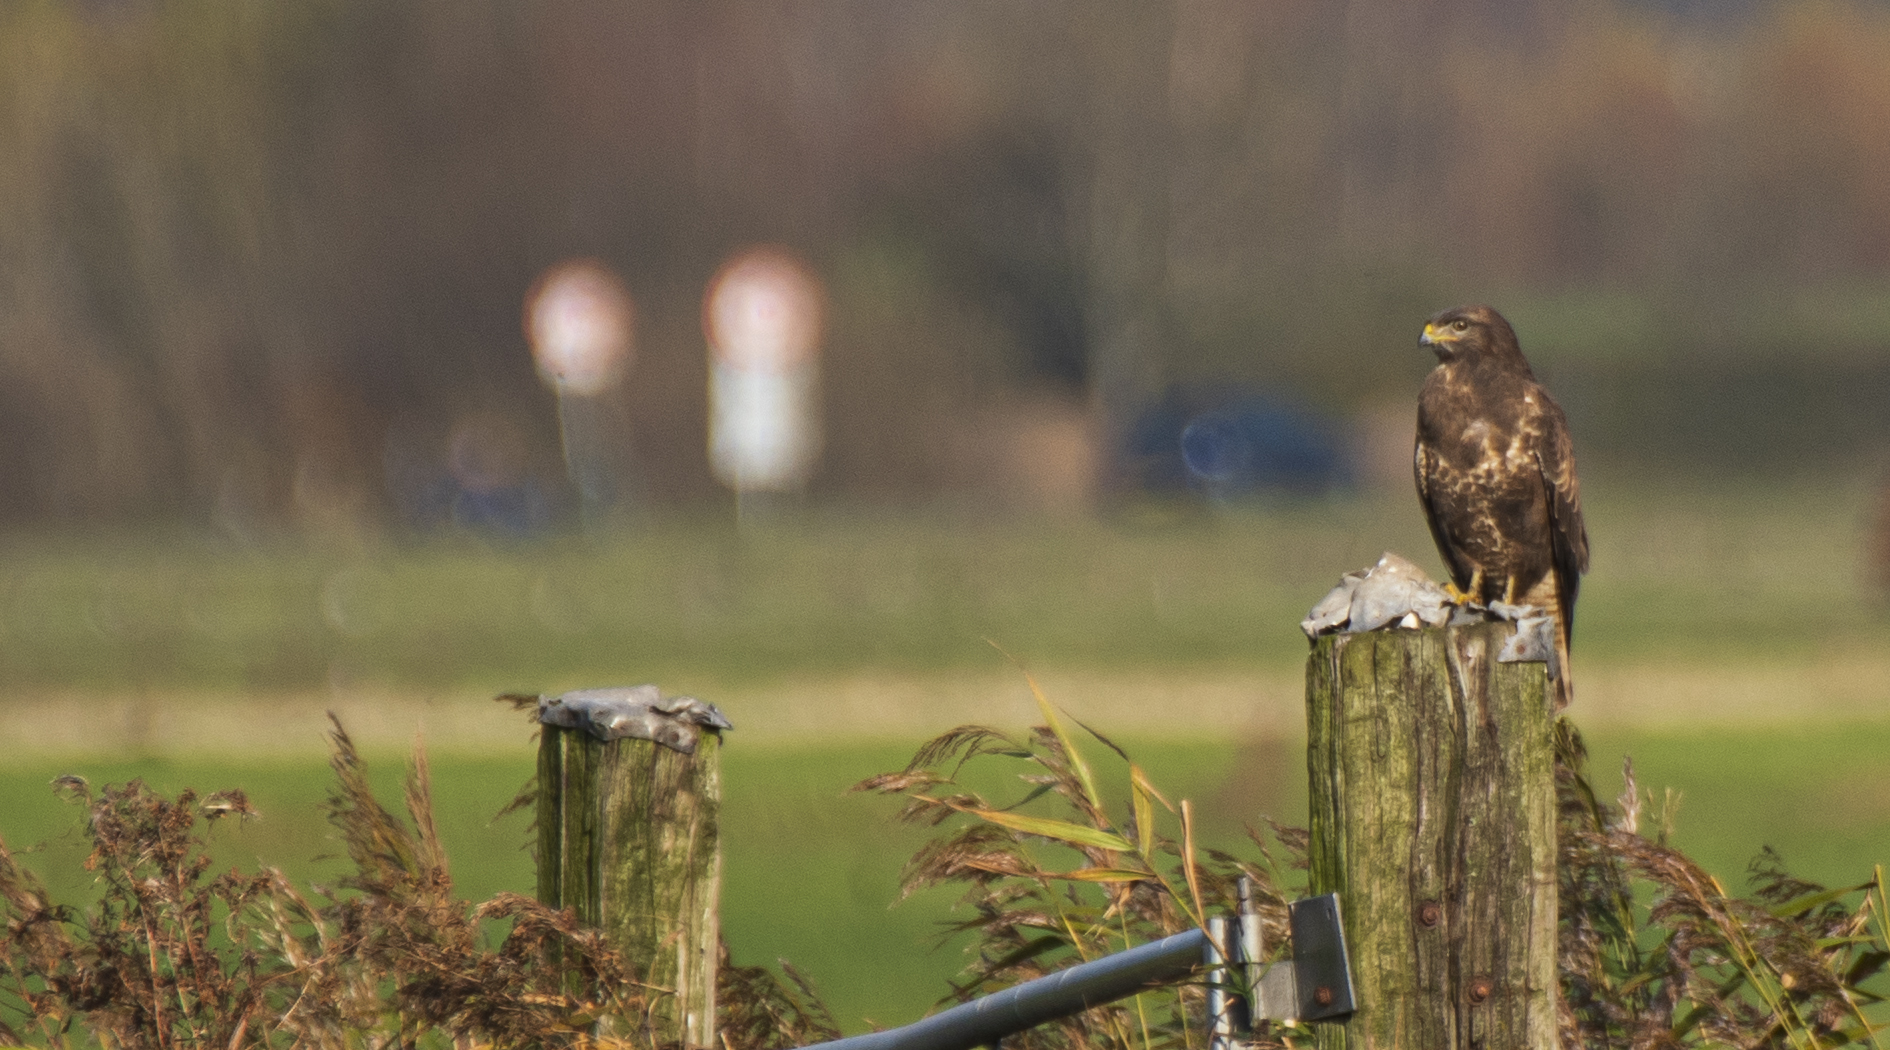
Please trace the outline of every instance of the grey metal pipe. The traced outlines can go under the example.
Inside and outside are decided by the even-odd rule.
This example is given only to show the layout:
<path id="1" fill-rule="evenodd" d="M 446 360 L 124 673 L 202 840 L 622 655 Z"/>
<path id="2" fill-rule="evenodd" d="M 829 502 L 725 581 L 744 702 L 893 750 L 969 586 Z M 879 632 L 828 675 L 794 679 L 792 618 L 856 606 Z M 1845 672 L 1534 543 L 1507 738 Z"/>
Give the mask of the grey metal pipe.
<path id="1" fill-rule="evenodd" d="M 1208 939 L 1203 930 L 1195 929 L 1054 973 L 977 999 L 903 1027 L 816 1044 L 802 1050 L 973 1050 L 1034 1026 L 1123 998 L 1158 984 L 1185 976 L 1202 963 Z"/>

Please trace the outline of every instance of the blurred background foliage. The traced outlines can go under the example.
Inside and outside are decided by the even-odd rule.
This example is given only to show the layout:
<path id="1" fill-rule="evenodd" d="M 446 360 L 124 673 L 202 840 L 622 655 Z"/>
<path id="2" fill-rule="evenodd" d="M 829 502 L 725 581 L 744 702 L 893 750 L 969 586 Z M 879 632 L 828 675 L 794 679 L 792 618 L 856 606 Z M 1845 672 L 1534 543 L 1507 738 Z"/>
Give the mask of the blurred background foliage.
<path id="1" fill-rule="evenodd" d="M 753 242 L 782 242 L 809 258 L 827 282 L 826 445 L 815 496 L 911 503 L 950 494 L 1023 507 L 1065 507 L 1151 483 L 1135 441 L 1152 408 L 1248 389 L 1335 420 L 1354 477 L 1402 476 L 1411 392 L 1428 363 L 1413 337 L 1424 316 L 1463 300 L 1503 307 L 1572 416 L 1585 463 L 1692 473 L 1874 465 L 1890 379 L 1890 8 L 1874 0 L 1705 3 L 1286 0 L 734 3 L 728 0 L 234 4 L 220 0 L 21 0 L 0 7 L 0 492 L 0 514 L 17 524 L 181 519 L 251 536 L 288 528 L 343 535 L 426 522 L 456 442 L 477 444 L 487 467 L 563 498 L 555 404 L 534 377 L 518 318 L 524 291 L 548 264 L 586 254 L 617 268 L 638 300 L 638 357 L 618 396 L 641 506 L 663 509 L 716 500 L 704 453 L 702 286 L 728 252 Z"/>

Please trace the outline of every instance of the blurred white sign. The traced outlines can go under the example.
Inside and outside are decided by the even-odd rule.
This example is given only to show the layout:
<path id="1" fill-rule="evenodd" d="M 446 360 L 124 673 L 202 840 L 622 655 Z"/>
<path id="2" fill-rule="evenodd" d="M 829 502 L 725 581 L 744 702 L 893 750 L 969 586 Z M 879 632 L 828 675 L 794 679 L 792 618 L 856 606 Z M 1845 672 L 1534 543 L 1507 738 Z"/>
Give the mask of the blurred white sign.
<path id="1" fill-rule="evenodd" d="M 560 393 L 594 396 L 615 383 L 627 368 L 632 352 L 634 309 L 629 295 L 613 272 L 594 260 L 573 260 L 551 268 L 539 279 L 527 297 L 525 328 L 540 375 Z"/>
<path id="2" fill-rule="evenodd" d="M 711 363 L 710 410 L 710 461 L 719 480 L 739 492 L 791 490 L 806 482 L 820 454 L 820 437 L 816 419 L 818 388 L 816 369 L 810 360 L 784 372 L 735 368 L 719 360 Z"/>
<path id="3" fill-rule="evenodd" d="M 821 450 L 817 353 L 822 330 L 823 296 L 819 281 L 805 265 L 782 249 L 766 247 L 747 250 L 730 260 L 712 281 L 704 300 L 704 324 L 711 354 L 710 387 L 710 460 L 717 477 L 738 492 L 796 489 L 809 478 Z"/>

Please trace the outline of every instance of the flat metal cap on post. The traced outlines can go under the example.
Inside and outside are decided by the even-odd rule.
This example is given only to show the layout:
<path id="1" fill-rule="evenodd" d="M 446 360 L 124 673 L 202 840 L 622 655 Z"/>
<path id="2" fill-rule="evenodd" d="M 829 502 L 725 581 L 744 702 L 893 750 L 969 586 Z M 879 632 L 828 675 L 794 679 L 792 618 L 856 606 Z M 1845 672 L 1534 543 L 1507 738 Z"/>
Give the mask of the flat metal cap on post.
<path id="1" fill-rule="evenodd" d="M 539 696 L 537 720 L 542 724 L 583 730 L 602 741 L 626 738 L 648 739 L 684 754 L 694 754 L 703 729 L 718 731 L 734 728 L 716 705 L 686 696 L 664 698 L 656 684 L 574 690 L 554 697 Z"/>

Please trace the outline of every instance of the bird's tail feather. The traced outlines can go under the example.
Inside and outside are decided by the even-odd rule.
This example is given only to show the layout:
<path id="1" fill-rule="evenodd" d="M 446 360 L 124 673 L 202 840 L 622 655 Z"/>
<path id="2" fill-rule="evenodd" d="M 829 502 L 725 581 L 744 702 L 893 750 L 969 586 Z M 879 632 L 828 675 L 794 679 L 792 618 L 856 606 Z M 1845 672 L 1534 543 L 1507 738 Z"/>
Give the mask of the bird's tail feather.
<path id="1" fill-rule="evenodd" d="M 1550 667 L 1551 677 L 1550 685 L 1554 698 L 1554 711 L 1559 712 L 1567 708 L 1572 701 L 1573 689 L 1570 671 L 1569 653 L 1570 649 L 1568 624 L 1564 617 L 1556 616 L 1555 621 L 1554 660 Z"/>

